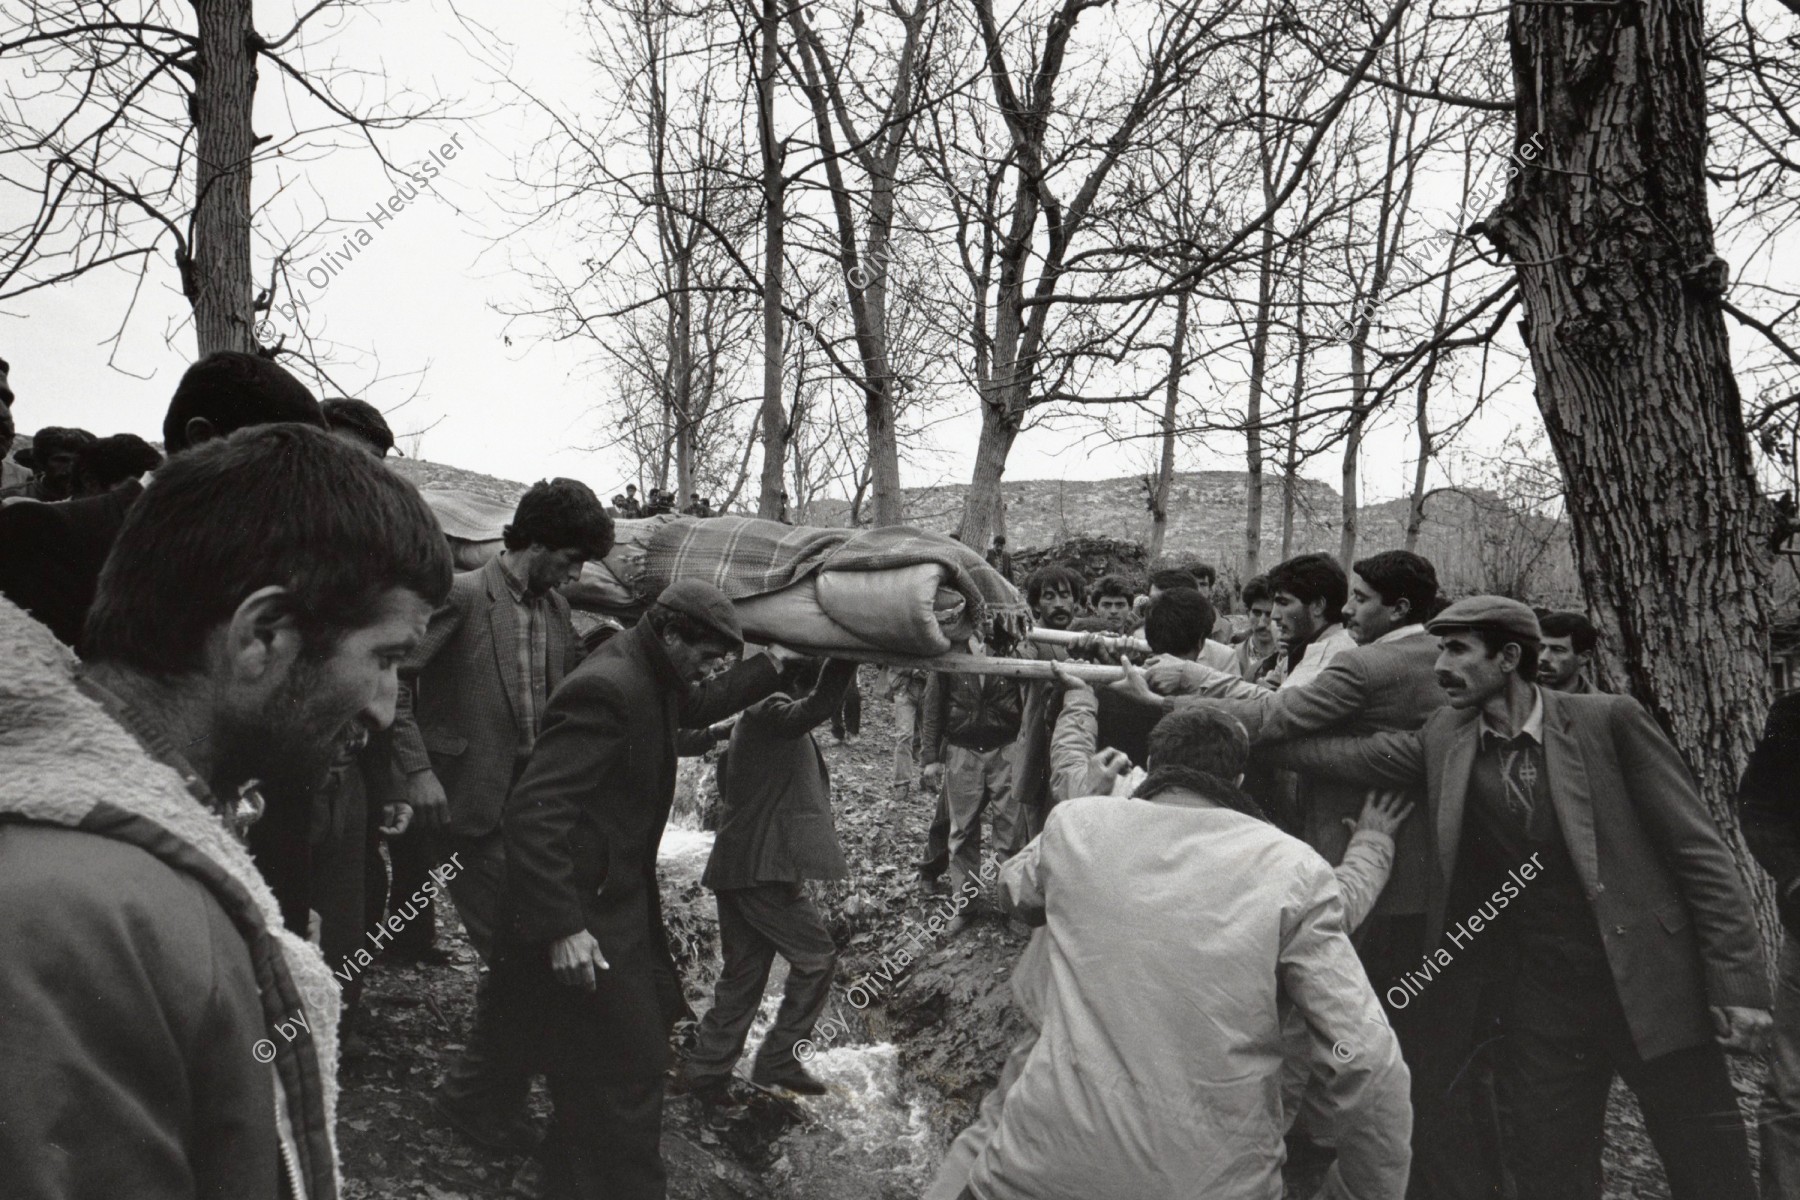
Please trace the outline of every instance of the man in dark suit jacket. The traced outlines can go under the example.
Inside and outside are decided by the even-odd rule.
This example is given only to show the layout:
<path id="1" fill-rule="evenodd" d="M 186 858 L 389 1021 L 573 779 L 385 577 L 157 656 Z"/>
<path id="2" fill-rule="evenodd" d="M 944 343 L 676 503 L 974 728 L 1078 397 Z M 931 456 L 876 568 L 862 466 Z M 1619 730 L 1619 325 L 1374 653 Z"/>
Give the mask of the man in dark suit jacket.
<path id="1" fill-rule="evenodd" d="M 1770 996 L 1754 914 L 1744 884 L 1682 761 L 1642 707 L 1627 697 L 1565 695 L 1533 684 L 1539 625 L 1529 607 L 1500 597 L 1473 597 L 1452 605 L 1427 626 L 1440 640 L 1436 671 L 1450 701 L 1419 732 L 1304 740 L 1272 748 L 1280 765 L 1370 785 L 1426 786 L 1431 803 L 1434 866 L 1426 899 L 1426 957 L 1387 997 L 1396 1008 L 1430 989 L 1455 988 L 1469 1014 L 1489 1008 L 1500 1013 L 1503 1043 L 1495 1072 L 1502 1112 L 1502 1149 L 1521 1196 L 1598 1197 L 1606 1099 L 1615 1072 L 1637 1093 L 1676 1200 L 1749 1200 L 1754 1194 L 1747 1142 L 1721 1048 L 1755 1053 L 1770 1028 Z M 1465 1022 L 1460 1040 L 1448 1029 L 1414 1070 L 1453 1071 L 1472 1052 L 1473 1022 Z"/>
<path id="2" fill-rule="evenodd" d="M 685 1008 L 661 916 L 656 855 L 674 796 L 677 730 L 703 727 L 768 695 L 780 684 L 776 660 L 792 657 L 779 647 L 710 679 L 743 644 L 731 601 L 710 584 L 684 579 L 667 587 L 634 629 L 610 639 L 571 674 L 551 699 L 533 758 L 505 805 L 507 876 L 494 985 L 498 1019 L 520 1061 L 548 1072 L 555 1113 L 541 1159 L 548 1196 L 617 1200 L 663 1197 L 665 1176 L 658 1148 L 669 1031 Z"/>
<path id="3" fill-rule="evenodd" d="M 454 858 L 459 868 L 450 878 L 449 889 L 473 947 L 491 966 L 499 895 L 507 855 L 500 826 L 505 799 L 529 759 L 549 697 L 580 659 L 581 649 L 571 623 L 569 604 L 554 588 L 577 578 L 585 560 L 604 557 L 611 549 L 614 523 L 592 491 L 574 479 L 539 481 L 525 493 L 503 534 L 504 552 L 478 569 L 456 575 L 448 601 L 433 614 L 426 636 L 400 672 L 400 689 L 391 741 L 405 801 L 415 810 L 415 829 L 395 844 L 395 894 L 406 895 L 430 869 Z M 488 980 L 483 980 L 467 1049 L 449 1073 L 434 1104 L 441 1115 L 472 1140 L 497 1150 L 523 1150 L 536 1140 L 525 1116 L 530 1075 L 518 1073 L 497 1049 Z M 428 915 L 411 922 L 412 950 L 428 944 Z"/>
<path id="4" fill-rule="evenodd" d="M 1770 708 L 1764 732 L 1739 784 L 1741 826 L 1749 849 L 1775 882 L 1777 903 L 1785 933 L 1781 954 L 1769 1077 L 1759 1114 L 1763 1195 L 1771 1200 L 1800 1193 L 1800 691 L 1779 697 Z"/>
<path id="5" fill-rule="evenodd" d="M 755 1017 L 777 951 L 790 964 L 782 1006 L 753 1064 L 751 1081 L 818 1095 L 826 1090 L 794 1056 L 794 1046 L 809 1038 L 828 1001 L 837 951 L 820 913 L 804 891 L 803 880 L 842 880 L 849 874 L 834 827 L 827 766 L 810 731 L 836 712 L 855 677 L 856 663 L 834 659 L 820 671 L 816 662 L 801 662 L 784 671 L 784 681 L 798 698 L 778 693 L 750 707 L 737 719 L 724 762 L 721 820 L 702 883 L 716 893 L 724 968 L 716 984 L 714 1004 L 703 1020 L 683 1077 L 686 1088 L 704 1094 L 716 1093 L 729 1079 Z"/>

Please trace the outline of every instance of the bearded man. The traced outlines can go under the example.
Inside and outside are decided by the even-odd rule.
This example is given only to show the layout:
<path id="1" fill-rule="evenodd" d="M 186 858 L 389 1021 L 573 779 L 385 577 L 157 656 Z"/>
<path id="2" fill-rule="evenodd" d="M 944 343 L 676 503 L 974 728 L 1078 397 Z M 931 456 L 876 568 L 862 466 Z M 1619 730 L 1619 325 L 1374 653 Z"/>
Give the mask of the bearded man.
<path id="1" fill-rule="evenodd" d="M 143 1200 L 333 1198 L 339 1189 L 330 1116 L 335 1092 L 337 990 L 318 952 L 284 929 L 278 905 L 237 837 L 263 806 L 305 805 L 348 735 L 392 722 L 400 664 L 450 587 L 451 559 L 435 520 L 412 486 L 319 429 L 274 424 L 174 456 L 127 515 L 102 574 L 84 636 L 88 665 L 81 675 L 47 628 L 0 600 L 0 725 L 8 751 L 0 817 L 0 1061 L 8 1066 L 0 1100 L 0 1175 L 9 1199 L 129 1196 Z"/>

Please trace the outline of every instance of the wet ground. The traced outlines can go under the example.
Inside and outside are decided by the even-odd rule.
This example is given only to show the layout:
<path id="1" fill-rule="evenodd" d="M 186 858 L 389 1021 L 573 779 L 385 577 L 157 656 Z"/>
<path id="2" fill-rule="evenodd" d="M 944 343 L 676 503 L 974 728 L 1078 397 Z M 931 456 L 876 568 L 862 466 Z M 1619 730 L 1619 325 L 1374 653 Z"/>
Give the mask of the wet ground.
<path id="1" fill-rule="evenodd" d="M 838 989 L 815 1038 L 821 1049 L 810 1068 L 833 1088 L 826 1098 L 779 1098 L 744 1087 L 734 1103 L 719 1108 L 677 1096 L 667 1105 L 664 1149 L 673 1200 L 900 1200 L 919 1196 L 950 1137 L 967 1122 L 1020 1030 L 1006 980 L 1025 939 L 990 915 L 950 940 L 918 932 L 937 900 L 918 891 L 913 870 L 932 811 L 924 797 L 892 795 L 888 709 L 865 688 L 865 730 L 860 744 L 837 744 L 825 728 L 818 735 L 832 769 L 834 808 L 852 879 L 818 889 L 818 898 L 842 952 Z M 364 1011 L 340 1074 L 339 1133 L 348 1200 L 499 1200 L 523 1159 L 492 1154 L 465 1142 L 429 1111 L 430 1090 L 461 1048 L 470 1013 L 478 962 L 447 910 L 439 938 L 455 960 L 445 966 L 379 965 L 369 972 Z M 682 827 L 665 842 L 665 908 L 694 1009 L 704 1013 L 718 965 L 711 896 L 696 882 L 710 835 Z M 1607 1121 L 1606 1200 L 1662 1200 L 1668 1191 L 1631 1096 L 1617 1087 Z M 709 769 L 684 773 L 699 788 L 680 802 L 692 827 L 705 804 Z M 1735 1063 L 1741 1104 L 1752 1113 L 1761 1071 Z M 897 983 L 884 981 L 881 963 L 903 947 L 913 960 Z M 1309 1196 L 1316 1171 L 1291 1179 L 1290 1196 Z M 778 982 L 773 981 L 763 1020 L 752 1034 L 751 1052 L 771 1013 Z M 533 1100 L 541 1116 L 548 1106 L 540 1083 Z"/>

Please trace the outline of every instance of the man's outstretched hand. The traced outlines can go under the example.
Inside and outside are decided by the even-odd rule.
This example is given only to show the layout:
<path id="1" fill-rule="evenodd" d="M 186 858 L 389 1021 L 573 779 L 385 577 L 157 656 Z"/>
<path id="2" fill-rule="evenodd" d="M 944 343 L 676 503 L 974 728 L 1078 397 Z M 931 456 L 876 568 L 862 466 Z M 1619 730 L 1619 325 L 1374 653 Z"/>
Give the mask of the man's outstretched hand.
<path id="1" fill-rule="evenodd" d="M 550 958 L 553 973 L 559 982 L 591 992 L 597 990 L 597 972 L 609 969 L 598 942 L 586 929 L 551 943 Z"/>
<path id="2" fill-rule="evenodd" d="M 1092 691 L 1091 685 L 1068 671 L 1060 660 L 1052 660 L 1050 664 L 1054 681 L 1065 691 Z"/>
<path id="3" fill-rule="evenodd" d="M 1108 686 L 1137 702 L 1149 706 L 1167 710 L 1170 706 L 1165 703 L 1165 698 L 1153 691 L 1144 673 L 1125 656 L 1121 656 L 1120 661 L 1125 672 L 1124 678 Z"/>
<path id="4" fill-rule="evenodd" d="M 1414 806 L 1403 791 L 1372 789 L 1366 794 L 1364 806 L 1358 818 L 1342 818 L 1352 833 L 1362 830 L 1394 836 L 1398 828 L 1412 813 Z"/>

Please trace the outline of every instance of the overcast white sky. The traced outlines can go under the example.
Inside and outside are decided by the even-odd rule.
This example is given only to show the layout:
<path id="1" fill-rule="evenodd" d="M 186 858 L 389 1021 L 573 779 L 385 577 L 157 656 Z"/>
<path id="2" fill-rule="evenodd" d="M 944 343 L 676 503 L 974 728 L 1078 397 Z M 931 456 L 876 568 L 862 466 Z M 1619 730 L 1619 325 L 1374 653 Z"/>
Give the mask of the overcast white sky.
<path id="1" fill-rule="evenodd" d="M 385 143 L 397 164 L 416 163 L 457 133 L 464 148 L 437 179 L 437 192 L 369 230 L 369 241 L 317 289 L 304 280 L 326 280 L 322 259 L 393 190 L 368 150 L 345 149 L 258 175 L 257 197 L 287 188 L 275 209 L 295 226 L 328 215 L 335 224 L 293 268 L 313 313 L 308 325 L 341 348 L 340 378 L 385 411 L 399 434 L 423 430 L 423 457 L 522 481 L 560 473 L 586 479 L 606 496 L 622 485 L 621 463 L 609 453 L 581 449 L 596 442 L 594 408 L 605 387 L 577 346 L 545 342 L 509 322 L 498 307 L 531 299 L 510 260 L 524 247 L 495 240 L 515 225 L 504 184 L 515 154 L 537 136 L 541 118 L 507 100 L 500 74 L 547 98 L 576 104 L 599 84 L 584 60 L 585 36 L 560 4 L 461 0 L 457 9 L 470 23 L 458 26 L 442 0 L 409 0 L 352 12 L 325 50 L 340 63 L 365 68 L 392 89 L 452 99 L 471 120 L 398 130 Z M 136 277 L 106 272 L 10 302 L 0 313 L 0 353 L 10 360 L 21 432 L 54 423 L 157 437 L 166 402 L 193 351 L 193 334 L 171 264 L 154 266 L 115 345 Z M 1009 461 L 1008 478 L 1104 478 L 1142 472 L 1150 462 L 1149 448 L 1109 446 L 1067 425 L 1026 430 Z M 973 399 L 935 418 L 928 436 L 931 448 L 903 468 L 908 485 L 967 481 L 978 425 Z M 1406 424 L 1395 416 L 1370 436 L 1362 477 L 1365 496 L 1377 500 L 1401 494 L 1411 481 Z M 1517 424 L 1536 425 L 1528 394 L 1520 387 L 1470 430 L 1465 445 L 1495 445 Z M 1242 469 L 1241 441 L 1222 439 L 1215 448 L 1185 447 L 1181 469 Z M 285 97 L 275 73 L 264 69 L 259 93 L 258 132 L 280 120 Z M 285 5 L 258 5 L 264 32 L 284 28 Z M 1307 472 L 1337 487 L 1339 463 L 1326 458 Z M 499 31 L 505 44 L 486 44 L 480 26 Z M 586 258 L 592 248 L 568 247 L 553 251 Z"/>

